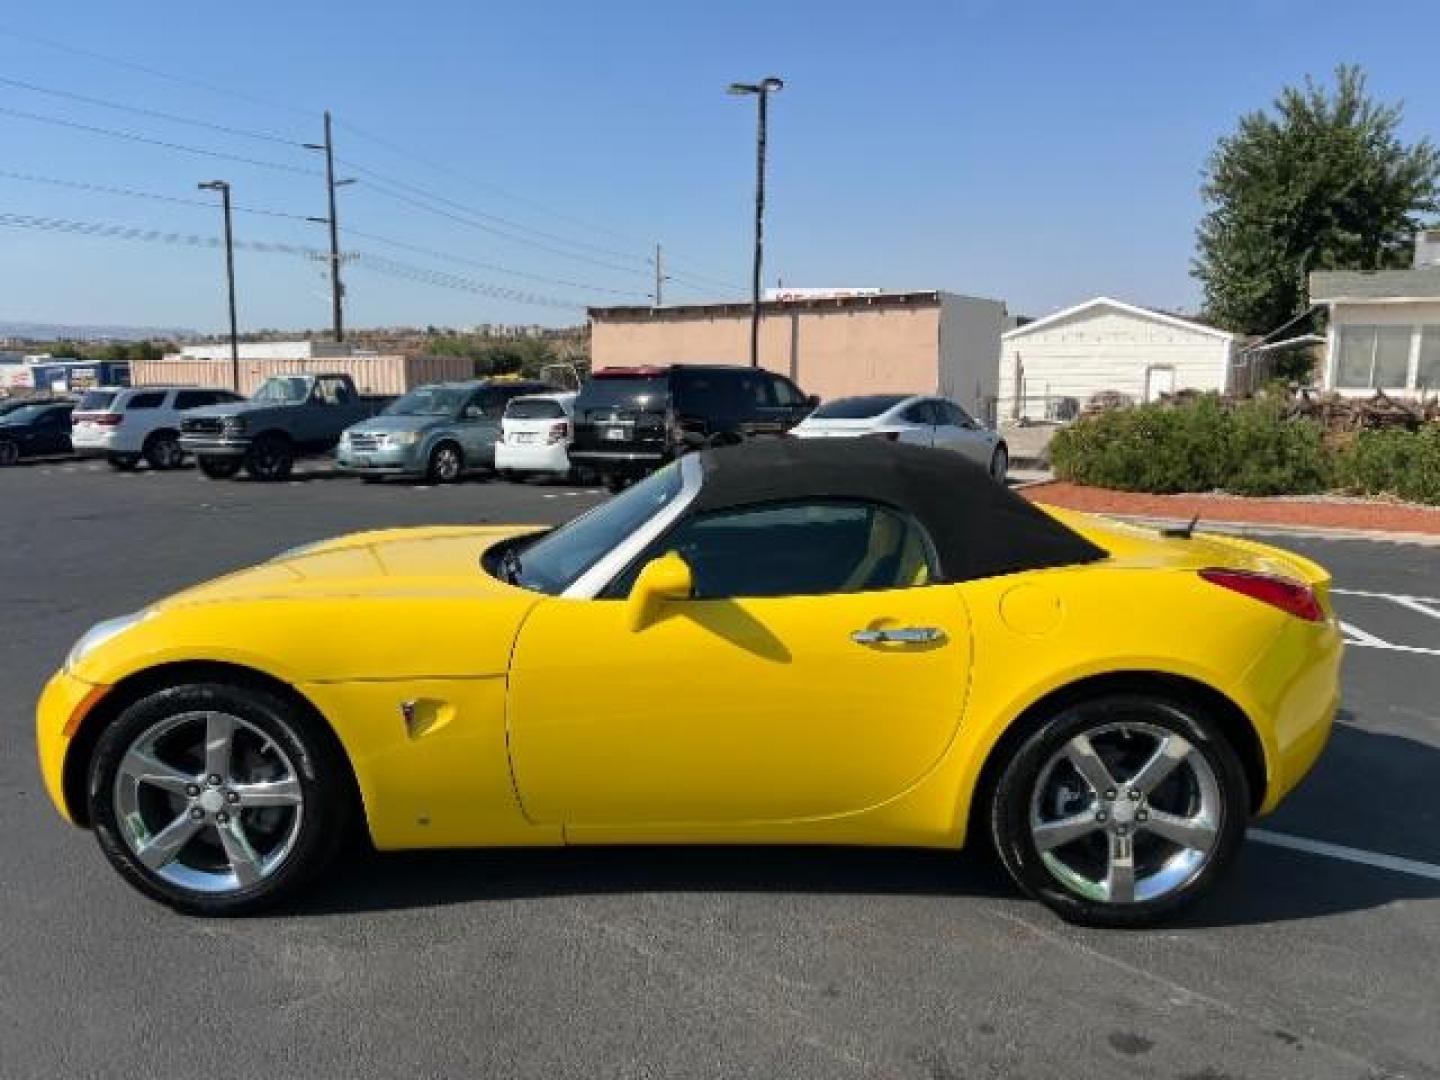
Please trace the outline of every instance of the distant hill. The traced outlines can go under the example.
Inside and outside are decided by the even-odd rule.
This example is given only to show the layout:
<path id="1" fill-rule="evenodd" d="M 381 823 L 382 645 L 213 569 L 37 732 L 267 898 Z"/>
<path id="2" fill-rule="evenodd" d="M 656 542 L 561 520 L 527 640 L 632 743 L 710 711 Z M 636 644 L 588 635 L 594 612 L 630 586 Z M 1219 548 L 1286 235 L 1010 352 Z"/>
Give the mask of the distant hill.
<path id="1" fill-rule="evenodd" d="M 199 336 L 196 331 L 187 328 L 104 325 L 82 325 L 0 321 L 0 338 L 13 338 L 40 341 L 64 339 L 76 341 L 140 341 L 154 339 L 174 340 Z"/>

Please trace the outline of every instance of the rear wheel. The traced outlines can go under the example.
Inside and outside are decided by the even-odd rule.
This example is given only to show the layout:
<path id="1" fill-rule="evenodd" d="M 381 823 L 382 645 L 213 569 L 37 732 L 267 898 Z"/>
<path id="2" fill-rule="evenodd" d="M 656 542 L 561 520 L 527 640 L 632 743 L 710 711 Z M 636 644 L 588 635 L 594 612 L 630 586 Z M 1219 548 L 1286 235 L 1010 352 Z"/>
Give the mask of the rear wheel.
<path id="1" fill-rule="evenodd" d="M 239 471 L 241 467 L 241 459 L 233 457 L 206 456 L 202 455 L 198 459 L 198 465 L 202 473 L 210 479 L 228 479 L 234 477 Z"/>
<path id="2" fill-rule="evenodd" d="M 427 468 L 427 480 L 432 483 L 439 484 L 453 483 L 459 480 L 464 470 L 464 461 L 463 454 L 459 446 L 452 442 L 442 442 L 433 449 L 430 455 Z"/>
<path id="3" fill-rule="evenodd" d="M 19 450 L 16 444 L 7 440 L 0 440 L 0 467 L 14 466 L 19 458 Z"/>
<path id="4" fill-rule="evenodd" d="M 102 851 L 124 878 L 143 893 L 186 913 L 234 916 L 261 909 L 290 897 L 333 859 L 347 827 L 351 803 L 344 762 L 310 717 L 286 699 L 261 688 L 217 683 L 184 685 L 156 692 L 131 705 L 101 736 L 91 765 L 88 788 L 91 817 Z"/>
<path id="5" fill-rule="evenodd" d="M 1000 774 L 989 810 L 993 840 L 1000 858 L 1019 887 L 1070 921 L 1092 926 L 1126 927 L 1152 925 L 1204 895 L 1232 860 L 1242 840 L 1248 816 L 1249 798 L 1244 770 L 1233 748 L 1202 710 L 1189 703 L 1156 696 L 1112 695 L 1072 705 L 1030 736 Z"/>
<path id="6" fill-rule="evenodd" d="M 139 455 L 129 454 L 110 454 L 107 459 L 109 465 L 119 471 L 132 471 L 137 467 L 140 460 Z"/>
<path id="7" fill-rule="evenodd" d="M 290 475 L 294 464 L 294 451 L 288 439 L 283 436 L 273 434 L 260 436 L 247 452 L 244 464 L 247 473 L 255 480 L 269 482 L 284 480 Z"/>
<path id="8" fill-rule="evenodd" d="M 169 470 L 177 468 L 183 463 L 184 455 L 177 436 L 174 432 L 156 432 L 147 439 L 142 452 L 145 459 L 153 470 Z"/>

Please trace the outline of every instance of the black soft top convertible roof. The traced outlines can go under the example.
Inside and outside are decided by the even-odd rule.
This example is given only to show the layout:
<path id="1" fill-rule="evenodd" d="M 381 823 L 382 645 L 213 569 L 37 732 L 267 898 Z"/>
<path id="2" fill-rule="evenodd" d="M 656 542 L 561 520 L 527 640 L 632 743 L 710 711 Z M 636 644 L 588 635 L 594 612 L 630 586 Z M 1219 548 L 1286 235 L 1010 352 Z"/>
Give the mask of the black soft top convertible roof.
<path id="1" fill-rule="evenodd" d="M 756 438 L 736 446 L 703 451 L 704 480 L 691 511 L 701 513 L 759 504 L 817 499 L 854 500 L 881 503 L 914 517 L 930 535 L 939 561 L 937 581 L 958 582 L 1031 570 L 1093 562 L 1108 556 L 1105 551 L 989 477 L 987 471 L 954 452 L 860 438 Z"/>

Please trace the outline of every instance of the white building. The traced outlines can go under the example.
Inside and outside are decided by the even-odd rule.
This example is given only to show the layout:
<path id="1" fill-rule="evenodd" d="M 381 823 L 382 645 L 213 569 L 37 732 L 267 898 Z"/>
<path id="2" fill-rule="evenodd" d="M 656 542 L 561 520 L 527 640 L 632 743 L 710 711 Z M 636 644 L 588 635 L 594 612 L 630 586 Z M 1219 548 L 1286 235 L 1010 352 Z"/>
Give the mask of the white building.
<path id="1" fill-rule="evenodd" d="M 1440 393 L 1440 230 L 1429 230 L 1418 235 L 1412 269 L 1371 272 L 1318 272 L 1310 274 L 1310 297 L 1313 304 L 1327 306 L 1329 314 L 1327 358 L 1322 370 L 1322 387 L 1347 396 L 1368 396 L 1380 389 L 1395 397 Z"/>
<path id="2" fill-rule="evenodd" d="M 240 360 L 293 360 L 349 356 L 360 354 L 348 344 L 323 341 L 300 340 L 290 341 L 240 342 L 238 348 Z M 231 356 L 230 343 L 226 342 L 184 345 L 178 358 L 185 360 L 229 360 Z"/>
<path id="3" fill-rule="evenodd" d="M 1177 390 L 1229 391 L 1251 389 L 1252 368 L 1239 353 L 1240 336 L 1193 321 L 1102 296 L 1005 332 L 1001 338 L 998 415 L 1001 420 L 1065 418 L 1099 391 L 1118 391 L 1137 401 L 1148 401 Z"/>

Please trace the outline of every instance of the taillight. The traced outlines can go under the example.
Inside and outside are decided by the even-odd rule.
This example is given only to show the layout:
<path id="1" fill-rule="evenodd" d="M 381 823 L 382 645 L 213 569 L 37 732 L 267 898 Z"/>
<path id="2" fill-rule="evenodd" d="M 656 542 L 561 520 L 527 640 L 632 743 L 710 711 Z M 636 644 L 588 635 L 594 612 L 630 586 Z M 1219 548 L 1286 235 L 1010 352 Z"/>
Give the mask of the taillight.
<path id="1" fill-rule="evenodd" d="M 547 444 L 555 444 L 563 441 L 568 437 L 570 430 L 569 424 L 566 420 L 554 423 L 550 427 L 547 436 Z"/>
<path id="2" fill-rule="evenodd" d="M 1199 572 L 1201 577 L 1208 582 L 1263 602 L 1303 620 L 1314 622 L 1324 621 L 1325 616 L 1318 599 L 1310 586 L 1290 578 L 1230 569 L 1206 569 Z"/>
<path id="3" fill-rule="evenodd" d="M 899 432 L 879 432 L 869 433 L 866 437 L 883 440 L 884 441 L 895 442 L 899 440 Z"/>
<path id="4" fill-rule="evenodd" d="M 119 427 L 123 420 L 123 414 L 113 413 L 75 413 L 71 420 L 91 423 L 101 427 Z"/>

